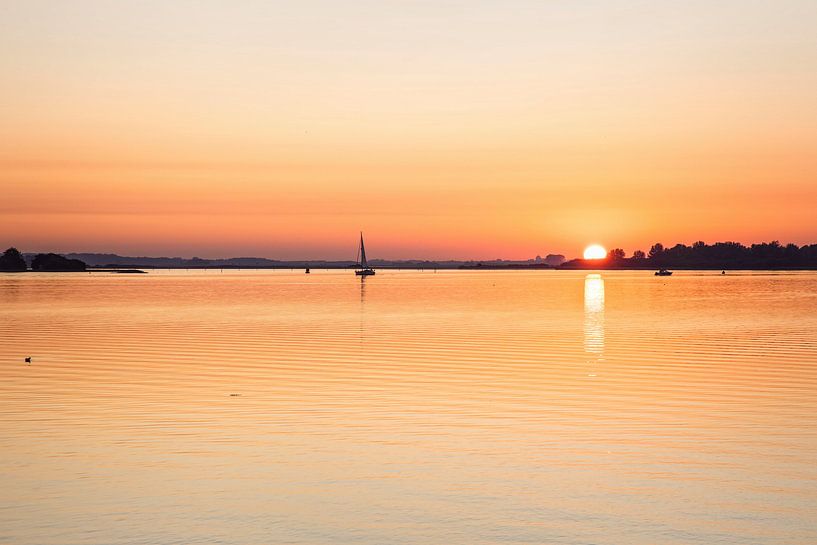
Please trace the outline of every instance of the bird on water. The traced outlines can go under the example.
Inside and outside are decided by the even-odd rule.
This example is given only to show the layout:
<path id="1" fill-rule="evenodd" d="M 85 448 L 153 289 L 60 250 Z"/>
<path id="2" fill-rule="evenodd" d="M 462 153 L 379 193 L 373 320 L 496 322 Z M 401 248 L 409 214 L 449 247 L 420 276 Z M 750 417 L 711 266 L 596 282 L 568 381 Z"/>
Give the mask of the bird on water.
<path id="1" fill-rule="evenodd" d="M 32 358 L 30 357 L 25 357 L 25 362 L 30 364 L 32 360 Z"/>

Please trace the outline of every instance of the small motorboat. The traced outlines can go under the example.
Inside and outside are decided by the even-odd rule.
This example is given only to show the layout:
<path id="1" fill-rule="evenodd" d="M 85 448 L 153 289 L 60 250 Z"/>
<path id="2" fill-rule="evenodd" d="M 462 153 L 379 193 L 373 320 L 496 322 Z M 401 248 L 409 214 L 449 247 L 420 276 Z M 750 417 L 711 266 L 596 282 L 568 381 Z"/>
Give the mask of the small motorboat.
<path id="1" fill-rule="evenodd" d="M 663 268 L 653 274 L 655 274 L 655 276 L 670 276 L 674 273 L 673 272 Z"/>
<path id="2" fill-rule="evenodd" d="M 311 268 L 307 267 L 305 269 L 305 274 L 310 274 L 310 269 Z"/>

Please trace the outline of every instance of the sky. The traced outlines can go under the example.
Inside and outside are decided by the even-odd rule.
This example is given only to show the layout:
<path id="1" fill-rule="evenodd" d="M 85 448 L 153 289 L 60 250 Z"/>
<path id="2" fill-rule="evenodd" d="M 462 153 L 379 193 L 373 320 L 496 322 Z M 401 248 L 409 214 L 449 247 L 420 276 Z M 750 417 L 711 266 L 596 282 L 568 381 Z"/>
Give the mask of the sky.
<path id="1" fill-rule="evenodd" d="M 364 231 L 370 258 L 525 258 L 557 252 L 575 258 L 589 243 L 646 251 L 652 243 L 779 240 L 801 244 L 817 242 L 817 4 L 814 0 L 751 1 L 345 1 L 0 1 L 0 244 L 28 251 L 100 251 L 131 255 L 350 259 L 355 255 L 359 230 Z"/>

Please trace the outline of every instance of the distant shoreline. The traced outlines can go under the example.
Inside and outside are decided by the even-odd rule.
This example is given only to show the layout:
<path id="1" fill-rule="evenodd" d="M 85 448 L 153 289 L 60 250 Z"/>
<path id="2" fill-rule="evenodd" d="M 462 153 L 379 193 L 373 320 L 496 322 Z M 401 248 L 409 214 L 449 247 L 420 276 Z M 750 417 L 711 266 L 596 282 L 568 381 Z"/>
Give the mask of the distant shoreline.
<path id="1" fill-rule="evenodd" d="M 433 259 L 408 259 L 402 260 L 370 259 L 368 263 L 372 268 L 384 270 L 651 270 L 817 270 L 817 244 L 799 245 L 775 241 L 746 245 L 735 242 L 718 242 L 710 244 L 699 241 L 691 245 L 677 244 L 668 248 L 657 242 L 646 252 L 636 249 L 628 258 L 622 248 L 613 248 L 599 259 L 567 259 L 562 254 L 551 254 L 524 260 L 489 259 L 483 260 Z M 8 271 L 29 269 L 54 272 L 75 270 L 106 271 L 127 274 L 155 270 L 243 270 L 248 269 L 267 270 L 306 269 L 349 270 L 358 266 L 355 261 L 316 259 L 282 260 L 254 257 L 239 257 L 225 258 L 125 256 L 111 253 L 22 254 L 15 248 L 9 248 L 0 259 L 0 270 Z"/>
<path id="2" fill-rule="evenodd" d="M 510 265 L 505 266 L 497 265 L 486 265 L 484 266 L 435 267 L 389 266 L 379 266 L 374 268 L 381 271 L 538 271 L 656 271 L 657 267 L 625 267 L 603 266 L 561 267 Z M 306 267 L 273 266 L 243 267 L 230 266 L 226 267 L 149 267 L 119 269 L 108 267 L 89 267 L 83 271 L 58 270 L 52 271 L 36 271 L 30 269 L 26 271 L 0 271 L 0 274 L 39 274 L 66 273 L 83 274 L 90 273 L 129 274 L 147 274 L 152 271 L 300 271 Z M 748 271 L 777 271 L 782 272 L 817 271 L 816 267 L 688 267 L 668 267 L 673 271 L 725 271 L 729 272 Z M 355 267 L 331 267 L 309 265 L 311 270 L 337 271 L 352 271 Z"/>
<path id="3" fill-rule="evenodd" d="M 83 270 L 35 270 L 31 269 L 23 270 L 0 270 L 0 273 L 17 274 L 35 273 L 36 274 L 65 273 L 102 273 L 125 274 L 144 274 L 148 271 L 136 269 L 94 268 L 90 267 Z"/>

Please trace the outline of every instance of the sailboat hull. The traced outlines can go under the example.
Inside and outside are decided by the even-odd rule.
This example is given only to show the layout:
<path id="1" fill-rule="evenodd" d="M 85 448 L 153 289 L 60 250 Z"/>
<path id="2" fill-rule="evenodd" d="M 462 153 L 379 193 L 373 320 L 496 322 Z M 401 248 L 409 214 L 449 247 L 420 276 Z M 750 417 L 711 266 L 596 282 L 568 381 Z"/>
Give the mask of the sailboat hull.
<path id="1" fill-rule="evenodd" d="M 371 269 L 365 269 L 361 270 L 356 270 L 355 273 L 356 275 L 361 276 L 375 275 L 375 271 Z"/>

